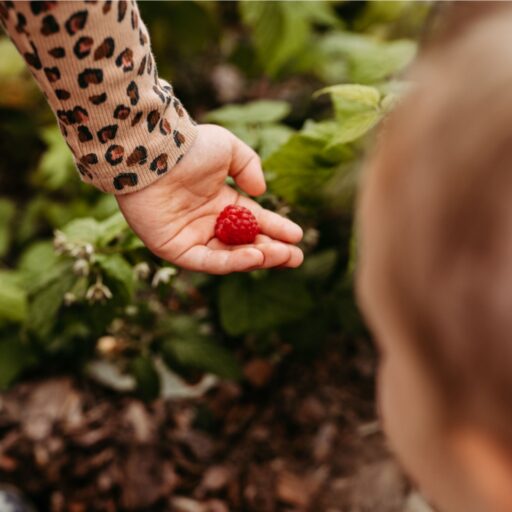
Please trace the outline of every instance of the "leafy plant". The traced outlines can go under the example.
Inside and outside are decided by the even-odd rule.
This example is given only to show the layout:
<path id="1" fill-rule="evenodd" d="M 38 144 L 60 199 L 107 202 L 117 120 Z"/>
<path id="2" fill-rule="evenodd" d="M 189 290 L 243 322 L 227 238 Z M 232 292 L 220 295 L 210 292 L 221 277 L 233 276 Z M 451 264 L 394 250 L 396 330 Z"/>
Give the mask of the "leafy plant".
<path id="1" fill-rule="evenodd" d="M 165 6 L 144 4 L 158 59 L 185 94 L 209 83 L 213 68 L 234 65 L 246 86 L 235 103 L 220 106 L 203 93 L 196 106 L 198 119 L 224 125 L 260 153 L 269 188 L 261 202 L 284 215 L 292 215 L 304 228 L 305 264 L 295 271 L 265 271 L 219 277 L 184 272 L 157 259 L 146 250 L 119 213 L 114 199 L 80 183 L 75 177 L 69 151 L 41 96 L 36 96 L 13 46 L 0 38 L 0 93 L 0 142 L 2 154 L 0 181 L 7 192 L 0 199 L 0 388 L 5 388 L 30 371 L 79 371 L 120 392 L 134 392 L 149 400 L 157 396 L 194 396 L 211 386 L 211 375 L 241 380 L 244 361 L 256 355 L 277 358 L 291 348 L 298 354 L 314 354 L 328 337 L 360 334 L 362 327 L 353 298 L 352 276 L 356 258 L 352 212 L 362 159 L 373 131 L 407 87 L 398 76 L 416 54 L 413 39 L 426 7 L 412 2 L 376 7 L 370 2 L 352 11 L 342 2 L 241 2 L 237 4 L 176 2 Z M 207 38 L 203 39 L 187 20 L 204 28 Z M 170 48 L 176 51 L 176 60 L 164 61 Z M 190 55 L 190 47 L 203 54 L 195 60 Z M 24 155 L 11 149 L 22 146 L 28 149 Z M 301 89 L 300 101 L 289 91 Z M 161 9 L 176 16 L 161 17 Z"/>
<path id="2" fill-rule="evenodd" d="M 228 105 L 212 111 L 205 116 L 204 120 L 225 126 L 255 149 L 264 157 L 271 153 L 291 137 L 293 130 L 281 122 L 290 112 L 290 105 L 284 101 L 268 100 L 258 100 L 241 105 Z"/>
<path id="3" fill-rule="evenodd" d="M 301 53 L 312 39 L 315 24 L 333 27 L 343 26 L 341 20 L 336 16 L 329 3 L 321 0 L 313 3 L 308 1 L 288 2 L 244 1 L 239 3 L 239 9 L 243 22 L 252 29 L 252 37 L 262 68 L 271 76 L 275 76 L 287 65 L 295 59 L 298 59 Z"/>

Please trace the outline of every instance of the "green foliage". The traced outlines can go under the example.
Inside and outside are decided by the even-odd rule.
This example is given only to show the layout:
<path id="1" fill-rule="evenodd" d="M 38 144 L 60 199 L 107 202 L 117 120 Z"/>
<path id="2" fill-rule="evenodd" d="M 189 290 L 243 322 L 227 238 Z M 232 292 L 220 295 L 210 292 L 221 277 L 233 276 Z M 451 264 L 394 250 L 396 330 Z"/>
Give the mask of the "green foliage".
<path id="1" fill-rule="evenodd" d="M 24 346 L 16 336 L 0 339 L 0 390 L 7 388 L 23 371 L 31 367 L 36 361 L 34 354 L 27 350 L 28 347 Z"/>
<path id="2" fill-rule="evenodd" d="M 2 55 L 2 59 L 0 61 L 0 77 L 8 78 L 19 74 L 25 70 L 25 62 L 14 46 L 6 39 L 0 39 L 0 55 Z"/>
<path id="3" fill-rule="evenodd" d="M 146 400 L 152 400 L 158 396 L 160 387 L 160 380 L 152 359 L 148 356 L 140 355 L 132 360 L 130 366 L 131 373 L 135 378 L 139 395 Z"/>
<path id="4" fill-rule="evenodd" d="M 0 109 L 3 105 L 8 108 L 23 108 L 32 106 L 33 100 L 35 96 L 35 85 L 26 79 L 28 73 L 25 62 L 14 46 L 5 38 L 0 38 Z"/>
<path id="5" fill-rule="evenodd" d="M 316 49 L 318 57 L 316 72 L 325 80 L 330 83 L 342 80 L 356 83 L 369 84 L 377 83 L 387 79 L 404 69 L 411 61 L 415 55 L 416 47 L 414 41 L 406 39 L 391 41 L 383 41 L 371 36 L 338 31 L 327 34 L 319 40 Z M 340 62 L 344 63 L 341 67 L 336 64 Z"/>
<path id="6" fill-rule="evenodd" d="M 229 126 L 244 125 L 254 125 L 277 122 L 286 117 L 290 113 L 290 108 L 289 104 L 283 101 L 258 100 L 242 105 L 228 105 L 210 112 L 205 116 L 205 120 Z"/>
<path id="7" fill-rule="evenodd" d="M 308 201 L 321 195 L 322 188 L 335 171 L 335 163 L 323 157 L 323 151 L 327 145 L 327 139 L 311 138 L 303 133 L 296 133 L 285 144 L 280 147 L 263 162 L 267 178 L 274 192 L 290 203 L 295 204 Z"/>
<path id="8" fill-rule="evenodd" d="M 356 165 L 348 168 L 346 164 L 355 160 L 357 155 L 357 143 L 380 121 L 386 111 L 381 107 L 382 95 L 376 87 L 353 84 L 344 84 L 324 88 L 318 91 L 315 96 L 328 93 L 333 103 L 334 119 L 318 122 L 308 120 L 300 131 L 295 134 L 265 159 L 264 166 L 273 191 L 292 204 L 312 205 L 316 207 L 326 198 L 326 186 L 330 185 L 333 178 L 341 177 L 344 183 L 350 190 L 342 192 L 350 197 L 356 186 L 354 175 L 357 171 Z"/>
<path id="9" fill-rule="evenodd" d="M 93 218 L 86 218 L 73 220 L 61 230 L 69 243 L 80 244 L 84 244 L 88 243 L 103 248 L 107 246 L 111 241 L 120 236 L 129 229 L 121 213 L 118 212 L 101 222 Z"/>
<path id="10" fill-rule="evenodd" d="M 18 275 L 8 271 L 0 271 L 0 321 L 14 322 L 18 323 L 24 321 L 27 315 L 27 294 L 25 290 L 22 286 L 21 280 Z"/>
<path id="11" fill-rule="evenodd" d="M 290 105 L 283 101 L 258 100 L 242 105 L 228 105 L 208 113 L 205 117 L 205 121 L 221 124 L 230 130 L 260 153 L 263 158 L 272 152 L 289 139 L 293 132 L 288 126 L 280 123 L 290 112 Z"/>
<path id="12" fill-rule="evenodd" d="M 238 3 L 242 21 L 252 29 L 253 40 L 262 68 L 271 76 L 277 75 L 285 66 L 298 57 L 312 39 L 314 24 L 319 24 L 332 27 L 338 27 L 342 25 L 341 21 L 335 14 L 328 2 L 320 0 L 313 2 L 303 1 L 287 2 L 243 1 Z"/>
<path id="13" fill-rule="evenodd" d="M 89 377 L 120 392 L 135 392 L 148 401 L 158 396 L 192 396 L 198 390 L 175 375 L 196 380 L 205 372 L 231 379 L 243 379 L 242 361 L 255 355 L 279 358 L 285 344 L 299 354 L 313 355 L 327 338 L 359 335 L 364 331 L 353 299 L 352 280 L 357 257 L 353 207 L 362 160 L 376 126 L 408 88 L 398 75 L 408 66 L 416 51 L 415 39 L 427 8 L 416 2 L 367 2 L 356 10 L 344 2 L 283 2 L 243 1 L 236 4 L 213 2 L 141 3 L 142 14 L 150 30 L 160 72 L 172 82 L 188 109 L 201 121 L 222 124 L 254 148 L 261 156 L 269 190 L 261 200 L 265 207 L 290 215 L 304 227 L 305 262 L 300 269 L 265 271 L 217 277 L 181 271 L 152 256 L 125 223 L 114 199 L 78 182 L 73 168 L 71 155 L 41 94 L 35 94 L 22 60 L 7 39 L 0 39 L 0 188 L 0 388 L 5 388 L 34 368 L 50 366 L 61 371 L 84 371 Z M 214 86 L 212 76 L 221 77 L 222 87 Z M 233 100 L 222 104 L 227 89 Z"/>
<path id="14" fill-rule="evenodd" d="M 203 336 L 203 337 L 182 338 L 177 337 L 164 343 L 162 347 L 162 351 L 165 358 L 169 363 L 171 368 L 178 368 L 188 367 L 214 373 L 222 377 L 230 379 L 237 379 L 241 377 L 241 370 L 233 355 L 227 350 Z"/>
<path id="15" fill-rule="evenodd" d="M 219 288 L 219 302 L 220 318 L 225 331 L 232 335 L 237 335 L 274 328 L 300 318 L 312 308 L 312 300 L 304 284 L 289 274 L 278 274 L 264 273 L 249 275 L 231 275 L 224 279 Z"/>
<path id="16" fill-rule="evenodd" d="M 64 299 L 64 294 L 69 291 L 76 279 L 74 275 L 70 272 L 71 268 L 70 264 L 66 262 L 55 266 L 52 270 L 53 278 L 44 281 L 44 285 L 37 288 L 30 296 L 29 311 L 26 324 L 27 328 L 31 331 L 39 338 L 43 340 L 49 336 L 51 330 L 55 323 L 57 315 Z"/>
<path id="17" fill-rule="evenodd" d="M 99 254 L 95 258 L 105 275 L 116 282 L 119 286 L 124 298 L 129 301 L 133 297 L 134 289 L 134 277 L 132 268 L 125 258 L 119 254 L 107 255 L 103 255 Z"/>
<path id="18" fill-rule="evenodd" d="M 11 240 L 11 227 L 12 223 L 15 213 L 15 207 L 14 202 L 10 200 L 5 198 L 0 198 L 0 258 L 4 256 L 8 251 Z"/>
<path id="19" fill-rule="evenodd" d="M 38 168 L 34 178 L 36 185 L 51 190 L 59 190 L 72 178 L 75 172 L 71 153 L 60 132 L 57 126 L 53 126 L 45 128 L 41 132 L 41 138 L 47 145 L 47 149 L 40 160 Z"/>

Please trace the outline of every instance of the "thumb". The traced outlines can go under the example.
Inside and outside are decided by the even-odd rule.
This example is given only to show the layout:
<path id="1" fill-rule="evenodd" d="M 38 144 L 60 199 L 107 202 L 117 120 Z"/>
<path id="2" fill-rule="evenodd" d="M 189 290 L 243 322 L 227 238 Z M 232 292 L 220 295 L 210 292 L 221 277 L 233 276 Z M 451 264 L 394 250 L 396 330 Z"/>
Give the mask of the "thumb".
<path id="1" fill-rule="evenodd" d="M 265 180 L 261 164 L 261 160 L 258 154 L 249 146 L 235 136 L 233 136 L 232 149 L 232 158 L 228 175 L 232 176 L 238 186 L 245 192 L 250 195 L 255 196 L 263 194 L 266 189 Z"/>

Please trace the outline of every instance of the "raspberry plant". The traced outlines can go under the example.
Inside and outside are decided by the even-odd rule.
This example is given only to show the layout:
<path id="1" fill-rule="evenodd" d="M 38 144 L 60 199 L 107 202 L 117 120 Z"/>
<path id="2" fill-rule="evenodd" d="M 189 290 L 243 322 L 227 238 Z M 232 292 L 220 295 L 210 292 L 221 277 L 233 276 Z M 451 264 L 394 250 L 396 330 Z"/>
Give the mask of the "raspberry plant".
<path id="1" fill-rule="evenodd" d="M 210 81 L 215 69 L 227 65 L 252 92 L 246 95 L 242 86 L 236 103 L 222 106 L 215 102 L 198 106 L 198 120 L 225 125 L 262 155 L 269 190 L 260 202 L 282 214 L 290 215 L 304 227 L 305 264 L 295 271 L 263 271 L 219 277 L 184 272 L 152 256 L 130 230 L 117 210 L 115 200 L 79 183 L 68 151 L 41 96 L 36 92 L 16 52 L 5 39 L 0 39 L 0 112 L 9 114 L 0 117 L 0 149 L 4 155 L 0 178 L 0 389 L 33 372 L 80 371 L 120 391 L 135 391 L 146 399 L 176 393 L 176 376 L 195 379 L 211 374 L 234 379 L 242 378 L 241 361 L 255 354 L 276 359 L 290 352 L 312 354 L 329 334 L 354 335 L 362 330 L 352 296 L 351 274 L 354 264 L 353 205 L 362 159 L 372 132 L 401 95 L 405 85 L 396 78 L 414 56 L 416 35 L 426 12 L 426 4 L 370 2 L 354 8 L 328 2 L 239 2 L 236 31 L 224 17 L 220 4 L 173 3 L 140 5 L 152 33 L 162 76 L 168 75 L 193 113 L 200 98 L 213 96 L 197 88 Z M 187 23 L 163 30 L 181 12 L 193 27 L 203 26 L 200 39 Z M 301 96 L 290 94 L 294 81 L 302 84 Z M 26 152 L 12 151 L 23 146 Z M 191 392 L 185 385 L 180 392 Z"/>

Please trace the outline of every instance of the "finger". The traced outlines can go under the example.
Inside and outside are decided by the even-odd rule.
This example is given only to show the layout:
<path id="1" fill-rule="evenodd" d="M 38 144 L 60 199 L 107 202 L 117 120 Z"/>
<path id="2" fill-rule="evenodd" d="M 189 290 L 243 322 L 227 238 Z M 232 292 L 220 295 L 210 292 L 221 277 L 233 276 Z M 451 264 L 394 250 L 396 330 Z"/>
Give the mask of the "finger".
<path id="1" fill-rule="evenodd" d="M 255 248 L 249 247 L 244 247 L 233 250 L 215 250 L 203 245 L 198 245 L 191 248 L 181 255 L 174 263 L 186 269 L 213 274 L 224 274 L 245 271 L 261 265 L 264 261 L 264 257 L 261 251 Z"/>
<path id="2" fill-rule="evenodd" d="M 246 247 L 251 247 L 256 246 L 260 244 L 268 243 L 274 241 L 269 237 L 262 234 L 258 234 L 255 239 L 253 243 L 249 244 L 235 245 L 229 245 L 224 243 L 217 238 L 212 238 L 207 244 L 207 246 L 213 249 L 219 250 L 220 249 L 229 250 L 233 250 L 237 248 Z"/>
<path id="3" fill-rule="evenodd" d="M 289 249 L 289 258 L 284 264 L 278 265 L 282 268 L 295 268 L 301 265 L 304 259 L 304 255 L 302 250 L 294 245 L 290 244 L 285 244 Z M 256 239 L 256 243 L 263 243 L 273 241 L 269 236 L 259 234 Z"/>
<path id="4" fill-rule="evenodd" d="M 273 239 L 295 244 L 300 242 L 303 236 L 303 232 L 300 226 L 289 219 L 285 218 L 274 212 L 261 208 L 256 217 L 260 226 L 261 232 L 269 236 Z"/>
<path id="5" fill-rule="evenodd" d="M 273 239 L 294 244 L 299 243 L 303 236 L 302 228 L 291 220 L 281 216 L 274 212 L 265 209 L 250 199 L 243 197 L 239 197 L 238 204 L 246 207 L 252 211 L 256 218 L 263 234 L 267 235 Z"/>
<path id="6" fill-rule="evenodd" d="M 294 246 L 280 242 L 275 241 L 263 235 L 259 235 L 253 244 L 242 246 L 245 247 L 253 247 L 260 250 L 264 257 L 264 261 L 256 268 L 271 268 L 275 267 L 286 266 L 292 256 L 292 249 L 296 249 Z M 240 247 L 227 246 L 217 239 L 213 239 L 206 245 L 213 250 L 235 250 Z"/>
<path id="7" fill-rule="evenodd" d="M 293 246 L 291 246 L 290 253 L 290 257 L 288 261 L 283 265 L 283 267 L 288 268 L 296 268 L 300 266 L 303 262 L 304 258 L 304 255 L 301 249 L 297 247 Z"/>
<path id="8" fill-rule="evenodd" d="M 238 186 L 249 195 L 256 196 L 263 194 L 266 189 L 265 181 L 260 159 L 257 153 L 248 145 L 236 137 L 234 137 L 231 163 L 229 173 L 234 179 Z"/>

